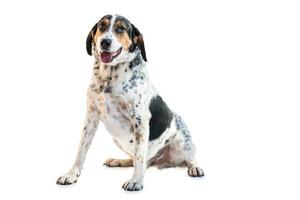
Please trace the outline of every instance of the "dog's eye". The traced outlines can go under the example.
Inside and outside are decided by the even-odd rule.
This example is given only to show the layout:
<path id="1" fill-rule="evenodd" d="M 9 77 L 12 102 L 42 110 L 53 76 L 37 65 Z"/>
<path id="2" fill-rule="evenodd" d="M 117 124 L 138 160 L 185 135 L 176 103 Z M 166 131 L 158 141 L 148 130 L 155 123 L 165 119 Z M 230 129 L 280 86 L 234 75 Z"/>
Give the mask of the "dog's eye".
<path id="1" fill-rule="evenodd" d="M 105 24 L 100 24 L 99 27 L 100 31 L 105 31 L 106 27 Z"/>
<path id="2" fill-rule="evenodd" d="M 125 29 L 124 27 L 119 27 L 115 29 L 115 32 L 118 33 L 122 33 L 126 30 Z"/>

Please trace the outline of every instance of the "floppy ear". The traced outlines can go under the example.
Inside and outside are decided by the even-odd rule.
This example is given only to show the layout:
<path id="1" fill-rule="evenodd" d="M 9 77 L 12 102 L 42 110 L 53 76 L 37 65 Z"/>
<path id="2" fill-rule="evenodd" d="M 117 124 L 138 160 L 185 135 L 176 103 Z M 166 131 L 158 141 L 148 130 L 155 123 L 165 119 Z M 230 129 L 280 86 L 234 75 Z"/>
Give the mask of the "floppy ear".
<path id="1" fill-rule="evenodd" d="M 96 23 L 93 27 L 89 33 L 87 37 L 86 44 L 86 49 L 88 54 L 91 55 L 92 55 L 92 46 L 94 35 L 96 34 L 98 23 Z"/>
<path id="2" fill-rule="evenodd" d="M 133 46 L 134 47 L 130 48 L 132 53 L 135 49 L 135 46 L 138 46 L 141 51 L 142 56 L 144 61 L 147 61 L 145 49 L 144 43 L 142 35 L 138 29 L 132 24 L 131 23 L 132 29 L 132 36 Z"/>

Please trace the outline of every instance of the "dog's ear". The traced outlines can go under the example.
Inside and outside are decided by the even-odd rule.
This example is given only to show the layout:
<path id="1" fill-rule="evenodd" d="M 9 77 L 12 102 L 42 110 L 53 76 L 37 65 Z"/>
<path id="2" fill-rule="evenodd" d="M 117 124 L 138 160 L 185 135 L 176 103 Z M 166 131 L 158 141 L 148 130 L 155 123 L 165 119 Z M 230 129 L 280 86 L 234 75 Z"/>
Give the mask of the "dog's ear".
<path id="1" fill-rule="evenodd" d="M 130 49 L 131 53 L 132 52 L 135 50 L 135 46 L 138 46 L 141 51 L 142 56 L 144 61 L 147 61 L 145 49 L 143 38 L 143 37 L 139 30 L 132 24 L 131 23 L 132 29 L 132 40 L 133 44 Z"/>
<path id="2" fill-rule="evenodd" d="M 86 44 L 86 49 L 88 54 L 91 55 L 92 55 L 92 49 L 93 39 L 96 33 L 98 25 L 98 23 L 96 23 L 93 27 L 89 33 L 87 37 Z"/>

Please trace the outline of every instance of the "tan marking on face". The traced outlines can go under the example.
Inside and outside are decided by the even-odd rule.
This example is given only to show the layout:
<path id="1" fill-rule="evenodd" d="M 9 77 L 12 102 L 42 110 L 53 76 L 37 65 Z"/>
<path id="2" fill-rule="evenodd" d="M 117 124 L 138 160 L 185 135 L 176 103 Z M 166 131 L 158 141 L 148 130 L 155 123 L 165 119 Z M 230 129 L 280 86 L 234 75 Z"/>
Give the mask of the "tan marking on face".
<path id="1" fill-rule="evenodd" d="M 124 33 L 115 33 L 116 37 L 118 41 L 118 42 L 122 44 L 124 50 L 128 50 L 130 46 L 132 43 L 132 42 L 127 32 L 127 31 L 122 32 Z M 123 27 L 124 28 L 126 27 L 123 21 L 119 20 L 115 22 L 113 29 L 114 30 L 119 27 Z"/>
<path id="2" fill-rule="evenodd" d="M 96 42 L 98 37 L 101 37 L 102 33 L 98 30 L 100 29 L 98 27 L 96 33 L 93 38 L 94 42 L 95 44 Z"/>
<path id="3" fill-rule="evenodd" d="M 104 33 L 108 31 L 110 24 L 110 20 L 107 18 L 105 18 L 98 22 L 99 26 L 98 24 L 97 30 L 93 38 L 94 42 L 96 43 L 98 37 L 101 37 Z M 101 24 L 105 26 L 105 31 L 101 31 L 99 28 L 100 23 Z"/>

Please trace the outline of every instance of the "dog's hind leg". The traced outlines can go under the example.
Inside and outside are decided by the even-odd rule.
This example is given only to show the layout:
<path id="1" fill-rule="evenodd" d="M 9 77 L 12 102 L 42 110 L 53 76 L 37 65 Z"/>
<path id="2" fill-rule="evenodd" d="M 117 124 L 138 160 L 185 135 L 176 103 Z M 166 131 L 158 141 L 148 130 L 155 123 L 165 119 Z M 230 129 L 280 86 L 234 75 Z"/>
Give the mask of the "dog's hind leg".
<path id="1" fill-rule="evenodd" d="M 173 139 L 170 143 L 170 149 L 168 157 L 168 162 L 165 164 L 169 164 L 174 166 L 187 167 L 188 169 L 188 175 L 192 177 L 199 177 L 204 176 L 204 174 L 201 168 L 199 167 L 195 158 L 195 153 L 196 151 L 195 146 L 192 141 L 190 136 L 185 134 L 181 131 L 177 131 L 174 138 Z M 163 165 L 157 167 L 162 168 L 165 166 Z"/>
<path id="2" fill-rule="evenodd" d="M 170 145 L 171 145 L 172 150 L 170 151 L 171 159 L 177 164 L 186 166 L 188 169 L 188 175 L 192 177 L 199 177 L 204 176 L 204 174 L 203 170 L 199 167 L 195 158 L 196 149 L 191 137 L 191 136 L 186 126 L 183 121 L 179 116 L 175 116 L 176 118 L 175 122 L 178 130 L 174 139 Z"/>
<path id="3" fill-rule="evenodd" d="M 107 166 L 108 167 L 131 167 L 133 166 L 133 162 L 132 159 L 116 159 L 110 158 L 106 160 L 103 165 Z"/>

